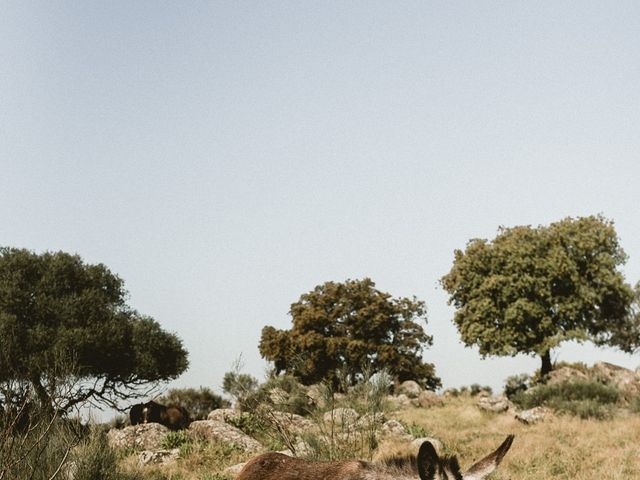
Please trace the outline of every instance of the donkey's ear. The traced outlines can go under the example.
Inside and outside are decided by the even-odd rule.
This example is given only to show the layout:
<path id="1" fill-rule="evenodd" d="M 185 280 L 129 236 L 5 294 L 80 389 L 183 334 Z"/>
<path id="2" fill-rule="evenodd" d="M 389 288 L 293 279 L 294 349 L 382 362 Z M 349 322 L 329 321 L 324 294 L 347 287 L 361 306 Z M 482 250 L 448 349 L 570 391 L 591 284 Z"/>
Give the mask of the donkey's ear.
<path id="1" fill-rule="evenodd" d="M 509 435 L 505 440 L 498 448 L 498 449 L 473 465 L 463 476 L 464 480 L 480 480 L 484 479 L 495 470 L 502 460 L 511 446 L 515 435 Z"/>
<path id="2" fill-rule="evenodd" d="M 424 441 L 420 447 L 417 460 L 418 469 L 419 475 L 421 480 L 434 480 L 440 460 L 438 455 L 433 445 L 428 441 Z"/>

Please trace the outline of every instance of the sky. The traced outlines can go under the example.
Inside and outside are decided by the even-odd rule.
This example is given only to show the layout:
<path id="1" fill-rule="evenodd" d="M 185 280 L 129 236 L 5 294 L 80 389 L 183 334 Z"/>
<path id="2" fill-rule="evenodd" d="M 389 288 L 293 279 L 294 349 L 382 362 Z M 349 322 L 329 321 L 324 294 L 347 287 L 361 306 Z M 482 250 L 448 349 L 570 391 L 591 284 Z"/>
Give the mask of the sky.
<path id="1" fill-rule="evenodd" d="M 396 297 L 415 296 L 428 304 L 427 332 L 435 337 L 423 359 L 434 363 L 445 388 L 480 383 L 501 391 L 506 376 L 538 369 L 539 359 L 526 356 L 481 359 L 476 349 L 464 347 L 452 322 L 454 311 L 438 281 L 452 267 L 453 253 L 473 238 L 494 238 L 499 226 L 544 225 L 569 216 L 600 214 L 613 221 L 629 259 L 623 269 L 628 283 L 640 281 L 640 3 L 632 1 L 449 2 L 237 1 L 223 2 L 3 1 L 0 18 L 0 246 L 78 253 L 87 263 L 103 263 L 125 280 L 129 305 L 176 333 L 189 351 L 190 369 L 169 387 L 210 387 L 220 393 L 223 376 L 240 357 L 245 371 L 263 380 L 267 366 L 257 350 L 262 326 L 290 328 L 289 305 L 322 282 L 371 277 L 379 289 Z M 566 344 L 553 352 L 554 361 L 610 361 L 633 369 L 640 365 L 640 357 L 586 345 Z"/>

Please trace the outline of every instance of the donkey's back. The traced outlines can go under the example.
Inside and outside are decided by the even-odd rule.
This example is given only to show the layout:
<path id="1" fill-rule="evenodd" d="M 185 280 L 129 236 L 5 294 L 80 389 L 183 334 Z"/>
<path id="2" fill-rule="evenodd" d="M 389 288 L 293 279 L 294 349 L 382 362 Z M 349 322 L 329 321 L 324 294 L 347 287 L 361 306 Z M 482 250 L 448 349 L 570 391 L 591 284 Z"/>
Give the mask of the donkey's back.
<path id="1" fill-rule="evenodd" d="M 368 480 L 367 472 L 371 470 L 371 465 L 366 462 L 357 460 L 326 462 L 318 462 L 308 461 L 273 452 L 269 452 L 256 457 L 247 463 L 235 480 Z"/>
<path id="2" fill-rule="evenodd" d="M 417 455 L 389 459 L 388 461 L 372 463 L 356 460 L 325 462 L 308 461 L 273 452 L 260 455 L 249 461 L 235 480 L 417 480 L 485 480 L 496 468 L 511 446 L 514 437 L 510 434 L 498 449 L 473 465 L 463 473 L 455 456 L 440 457 L 432 444 L 426 440 L 421 446 Z"/>

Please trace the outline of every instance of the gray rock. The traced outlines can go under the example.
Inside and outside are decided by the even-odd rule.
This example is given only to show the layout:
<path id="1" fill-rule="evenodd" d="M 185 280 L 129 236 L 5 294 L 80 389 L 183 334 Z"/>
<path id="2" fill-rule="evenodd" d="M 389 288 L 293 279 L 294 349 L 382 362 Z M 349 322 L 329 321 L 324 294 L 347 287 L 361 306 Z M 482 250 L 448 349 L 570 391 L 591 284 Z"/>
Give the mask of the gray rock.
<path id="1" fill-rule="evenodd" d="M 537 423 L 543 421 L 550 412 L 549 410 L 543 407 L 535 407 L 531 409 L 518 412 L 515 416 L 516 419 L 528 425 Z"/>
<path id="2" fill-rule="evenodd" d="M 178 448 L 174 449 L 168 450 L 165 449 L 152 451 L 150 450 L 144 450 L 138 454 L 138 463 L 141 465 L 156 464 L 165 465 L 174 463 L 179 457 L 179 449 Z"/>
<path id="3" fill-rule="evenodd" d="M 255 452 L 263 449 L 263 446 L 257 441 L 240 430 L 226 423 L 214 420 L 193 421 L 189 426 L 188 433 L 192 438 L 201 439 L 209 441 L 221 441 L 236 445 L 246 451 L 251 452 Z"/>
<path id="4" fill-rule="evenodd" d="M 478 399 L 476 403 L 477 407 L 483 410 L 492 412 L 499 413 L 507 411 L 512 406 L 506 397 L 499 396 L 491 396 L 489 397 L 482 397 Z"/>
<path id="5" fill-rule="evenodd" d="M 157 423 L 149 423 L 130 426 L 120 429 L 111 429 L 107 434 L 109 445 L 114 448 L 124 448 L 150 450 L 159 450 L 163 439 L 170 430 L 166 427 Z"/>
<path id="6" fill-rule="evenodd" d="M 433 391 L 424 391 L 420 393 L 417 399 L 418 406 L 424 408 L 428 408 L 445 405 L 443 399 Z"/>
<path id="7" fill-rule="evenodd" d="M 217 409 L 210 412 L 207 417 L 208 420 L 213 420 L 227 423 L 229 419 L 236 419 L 240 417 L 242 413 L 237 410 L 229 408 L 220 408 L 222 409 Z"/>
<path id="8" fill-rule="evenodd" d="M 396 392 L 400 394 L 404 394 L 410 398 L 417 398 L 423 391 L 422 387 L 416 382 L 412 380 L 408 380 L 403 382 L 402 382 L 398 388 L 398 392 Z"/>
<path id="9" fill-rule="evenodd" d="M 339 407 L 325 413 L 323 417 L 324 422 L 329 424 L 333 423 L 335 425 L 344 429 L 349 429 L 355 426 L 358 419 L 359 415 L 354 409 L 342 407 Z"/>
<path id="10" fill-rule="evenodd" d="M 437 439 L 430 437 L 421 437 L 414 439 L 411 443 L 411 447 L 416 454 L 422 444 L 426 441 L 430 442 L 434 447 L 439 454 L 443 451 L 443 446 L 441 442 Z"/>

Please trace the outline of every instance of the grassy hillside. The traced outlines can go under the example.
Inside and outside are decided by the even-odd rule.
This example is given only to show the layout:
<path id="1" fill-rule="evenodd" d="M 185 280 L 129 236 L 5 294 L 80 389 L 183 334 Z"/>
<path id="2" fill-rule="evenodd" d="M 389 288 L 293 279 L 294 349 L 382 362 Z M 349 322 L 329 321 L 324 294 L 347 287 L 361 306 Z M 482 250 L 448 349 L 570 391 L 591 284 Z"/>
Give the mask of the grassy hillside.
<path id="1" fill-rule="evenodd" d="M 516 435 L 515 443 L 492 479 L 544 480 L 549 479 L 596 480 L 640 479 L 640 415 L 625 411 L 608 420 L 583 420 L 573 416 L 553 416 L 538 424 L 527 426 L 517 421 L 511 413 L 494 414 L 479 410 L 475 405 L 475 399 L 469 396 L 447 399 L 443 406 L 426 409 L 410 407 L 389 415 L 403 422 L 415 436 L 430 436 L 439 439 L 443 444 L 445 453 L 457 454 L 464 468 L 496 448 L 509 432 Z M 239 450 L 220 444 L 211 444 L 207 446 L 192 446 L 176 464 L 164 467 L 137 467 L 133 456 L 123 459 L 122 464 L 133 477 L 153 479 L 190 480 L 214 480 L 226 478 L 222 472 L 228 466 L 245 460 L 250 457 Z M 375 458 L 408 449 L 407 443 L 388 441 L 381 444 L 376 452 Z"/>

